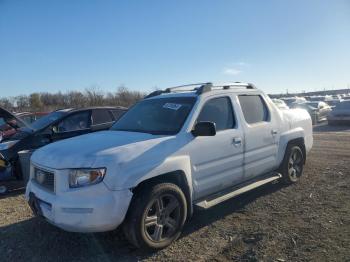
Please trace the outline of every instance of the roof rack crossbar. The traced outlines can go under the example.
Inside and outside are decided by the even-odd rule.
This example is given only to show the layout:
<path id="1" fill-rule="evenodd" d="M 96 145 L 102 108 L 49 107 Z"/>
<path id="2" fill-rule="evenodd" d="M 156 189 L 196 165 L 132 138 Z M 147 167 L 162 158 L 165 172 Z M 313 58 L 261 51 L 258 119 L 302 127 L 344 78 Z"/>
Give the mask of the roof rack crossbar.
<path id="1" fill-rule="evenodd" d="M 256 88 L 253 84 L 249 83 L 236 82 L 220 85 L 215 85 L 215 86 L 210 82 L 205 82 L 207 83 L 203 83 L 189 84 L 171 87 L 164 90 L 157 90 L 151 93 L 147 96 L 144 98 L 148 98 L 160 95 L 164 93 L 169 93 L 176 92 L 177 89 L 180 89 L 177 91 L 181 92 L 192 91 L 196 91 L 196 95 L 200 95 L 204 93 L 209 92 L 214 89 L 215 90 L 221 90 L 219 89 L 227 90 L 234 87 L 243 87 L 247 89 L 256 89 Z"/>
<path id="2" fill-rule="evenodd" d="M 213 84 L 209 82 L 207 83 L 206 83 L 202 85 L 196 89 L 196 94 L 199 95 L 200 95 L 206 92 L 210 92 L 212 90 Z"/>
<path id="3" fill-rule="evenodd" d="M 219 90 L 222 89 L 227 90 L 234 87 L 243 87 L 247 89 L 256 89 L 256 88 L 253 84 L 249 83 L 235 82 L 231 83 L 229 83 L 221 85 L 216 85 L 211 88 Z"/>
<path id="4" fill-rule="evenodd" d="M 166 89 L 165 91 L 170 92 L 171 92 L 177 89 L 181 89 L 181 91 L 194 91 L 201 87 L 201 86 L 211 84 L 211 83 L 206 82 L 208 83 L 202 83 L 188 84 L 182 85 L 171 87 Z M 195 87 L 191 89 L 183 89 L 186 87 Z"/>

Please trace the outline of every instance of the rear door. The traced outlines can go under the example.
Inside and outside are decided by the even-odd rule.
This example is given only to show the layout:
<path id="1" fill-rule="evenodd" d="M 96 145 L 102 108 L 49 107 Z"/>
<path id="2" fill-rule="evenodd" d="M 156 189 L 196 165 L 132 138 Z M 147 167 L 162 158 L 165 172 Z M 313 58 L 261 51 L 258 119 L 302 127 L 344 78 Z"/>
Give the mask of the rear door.
<path id="1" fill-rule="evenodd" d="M 195 198 L 196 199 L 218 192 L 233 185 L 242 181 L 243 175 L 243 158 L 242 131 L 237 122 L 232 105 L 232 101 L 230 96 L 222 96 L 224 97 L 209 98 L 205 101 L 195 122 L 208 121 L 215 123 L 217 132 L 215 136 L 194 137 L 189 144 L 189 155 L 191 156 L 192 174 Z"/>
<path id="2" fill-rule="evenodd" d="M 262 95 L 258 94 L 249 95 L 243 94 L 238 96 L 238 100 L 240 105 L 245 132 L 245 136 L 244 170 L 244 177 L 246 181 L 260 175 L 271 171 L 276 168 L 277 158 L 277 150 L 278 148 L 277 143 L 279 135 L 279 129 L 275 119 L 271 115 L 271 110 L 268 106 Z"/>
<path id="3" fill-rule="evenodd" d="M 52 136 L 52 140 L 55 141 L 72 137 L 84 134 L 91 132 L 91 110 L 87 110 L 85 111 L 81 111 L 70 114 L 64 118 L 54 126 L 54 133 Z"/>

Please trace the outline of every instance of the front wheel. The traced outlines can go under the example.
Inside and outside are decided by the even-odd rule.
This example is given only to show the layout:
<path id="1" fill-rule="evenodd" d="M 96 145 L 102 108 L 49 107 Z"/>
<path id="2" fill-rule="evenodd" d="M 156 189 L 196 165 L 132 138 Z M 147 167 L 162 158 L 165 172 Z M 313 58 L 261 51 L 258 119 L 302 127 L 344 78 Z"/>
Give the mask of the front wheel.
<path id="1" fill-rule="evenodd" d="M 145 187 L 144 190 L 140 190 L 135 196 L 129 209 L 123 228 L 127 239 L 134 245 L 141 248 L 154 249 L 160 249 L 169 245 L 180 236 L 184 224 L 187 216 L 187 205 L 185 196 L 181 189 L 174 184 L 168 183 L 161 183 L 149 188 Z"/>
<path id="2" fill-rule="evenodd" d="M 294 183 L 298 181 L 303 172 L 304 162 L 304 157 L 303 152 L 299 146 L 297 145 L 288 145 L 286 151 L 286 152 L 280 171 L 282 174 L 282 181 L 286 184 L 290 184 Z"/>

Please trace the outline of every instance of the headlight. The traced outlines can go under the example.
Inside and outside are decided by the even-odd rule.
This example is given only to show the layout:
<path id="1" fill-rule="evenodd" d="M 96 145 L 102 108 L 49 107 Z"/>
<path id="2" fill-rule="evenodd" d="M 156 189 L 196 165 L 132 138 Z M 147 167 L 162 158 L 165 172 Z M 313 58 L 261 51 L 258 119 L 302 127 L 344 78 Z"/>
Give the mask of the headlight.
<path id="1" fill-rule="evenodd" d="M 6 142 L 0 143 L 0 150 L 5 150 L 10 148 L 14 146 L 19 140 L 10 140 L 12 141 L 8 141 Z"/>
<path id="2" fill-rule="evenodd" d="M 76 169 L 70 170 L 69 177 L 69 186 L 72 188 L 82 187 L 91 185 L 99 183 L 103 180 L 104 176 L 105 176 L 106 170 L 105 168 L 100 168 L 96 169 Z"/>

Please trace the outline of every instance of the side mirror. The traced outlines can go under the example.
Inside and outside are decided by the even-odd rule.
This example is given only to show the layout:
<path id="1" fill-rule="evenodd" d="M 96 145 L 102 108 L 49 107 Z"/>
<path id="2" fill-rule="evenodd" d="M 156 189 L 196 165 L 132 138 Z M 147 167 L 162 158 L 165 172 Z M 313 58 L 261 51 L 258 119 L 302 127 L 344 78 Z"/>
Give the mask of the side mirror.
<path id="1" fill-rule="evenodd" d="M 192 131 L 192 133 L 195 137 L 200 136 L 215 136 L 216 134 L 216 127 L 215 123 L 211 122 L 206 122 L 202 121 L 204 122 L 199 122 L 197 123 Z"/>

